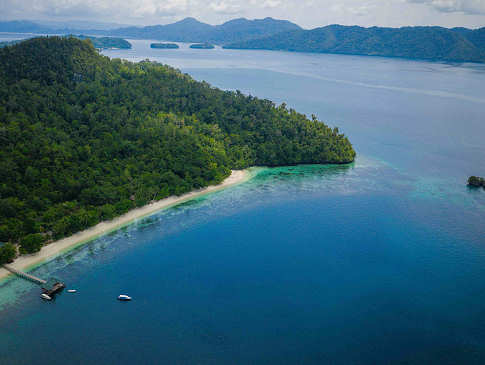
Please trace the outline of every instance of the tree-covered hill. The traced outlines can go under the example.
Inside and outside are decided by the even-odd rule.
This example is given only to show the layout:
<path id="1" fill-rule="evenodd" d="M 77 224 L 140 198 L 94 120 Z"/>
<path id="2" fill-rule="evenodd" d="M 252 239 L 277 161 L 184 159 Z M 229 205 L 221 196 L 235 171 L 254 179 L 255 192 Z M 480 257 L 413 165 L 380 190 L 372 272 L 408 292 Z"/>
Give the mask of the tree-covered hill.
<path id="1" fill-rule="evenodd" d="M 230 174 L 230 170 L 255 165 L 279 165 L 305 163 L 345 163 L 353 161 L 355 153 L 347 138 L 338 131 L 285 107 L 238 92 L 222 91 L 169 67 L 147 61 L 136 64 L 120 60 L 112 60 L 99 54 L 89 41 L 72 38 L 49 37 L 32 39 L 0 49 L 0 242 L 20 243 L 22 252 L 34 252 L 46 241 L 63 237 L 152 201 L 220 182 Z"/>
<path id="2" fill-rule="evenodd" d="M 100 49 L 118 48 L 119 49 L 129 49 L 133 46 L 129 42 L 124 39 L 120 38 L 112 37 L 96 37 L 81 35 L 70 35 L 67 37 L 74 37 L 82 40 L 89 39 L 92 43 L 95 48 Z M 0 42 L 0 48 L 17 44 L 22 42 L 27 39 L 20 39 L 16 40 Z"/>
<path id="3" fill-rule="evenodd" d="M 453 29 L 438 27 L 418 27 L 384 28 L 376 27 L 366 28 L 355 26 L 332 25 L 311 30 L 300 30 L 282 33 L 263 38 L 236 42 L 224 48 L 281 50 L 290 51 L 365 55 L 409 58 L 416 59 L 467 62 L 485 62 L 484 28 L 475 30 L 471 30 L 463 28 Z"/>

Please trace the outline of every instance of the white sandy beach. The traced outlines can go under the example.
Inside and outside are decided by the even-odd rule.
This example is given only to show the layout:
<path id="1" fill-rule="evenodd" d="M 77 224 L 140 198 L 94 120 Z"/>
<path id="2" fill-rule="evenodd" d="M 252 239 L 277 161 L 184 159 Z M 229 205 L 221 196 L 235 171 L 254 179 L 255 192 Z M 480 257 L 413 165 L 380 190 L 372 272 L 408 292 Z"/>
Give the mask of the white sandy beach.
<path id="1" fill-rule="evenodd" d="M 234 170 L 231 175 L 218 185 L 211 186 L 179 196 L 172 196 L 139 208 L 134 209 L 110 221 L 102 222 L 95 226 L 60 240 L 51 243 L 43 247 L 38 253 L 21 256 L 8 266 L 24 271 L 39 265 L 44 262 L 51 260 L 55 257 L 75 247 L 88 242 L 100 236 L 116 230 L 140 218 L 148 216 L 162 210 L 202 195 L 229 187 L 243 182 L 250 178 L 250 173 L 246 170 Z M 12 274 L 3 268 L 0 268 L 0 280 Z"/>

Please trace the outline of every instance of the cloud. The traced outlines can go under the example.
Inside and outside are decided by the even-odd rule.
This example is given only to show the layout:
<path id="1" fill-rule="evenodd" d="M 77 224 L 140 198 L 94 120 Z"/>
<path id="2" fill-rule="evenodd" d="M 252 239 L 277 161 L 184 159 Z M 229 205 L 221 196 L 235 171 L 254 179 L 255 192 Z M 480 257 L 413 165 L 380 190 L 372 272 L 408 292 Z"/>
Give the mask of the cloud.
<path id="1" fill-rule="evenodd" d="M 66 22 L 73 21 L 102 22 L 143 25 L 172 23 L 186 17 L 193 17 L 212 24 L 219 24 L 232 18 L 241 17 L 261 19 L 267 17 L 290 20 L 308 28 L 317 27 L 330 24 L 398 26 L 407 25 L 434 25 L 475 27 L 483 26 L 485 19 L 485 0 L 0 0 L 0 20 L 25 19 L 44 21 L 59 21 Z"/>
<path id="2" fill-rule="evenodd" d="M 213 10 L 215 12 L 221 14 L 235 14 L 241 11 L 241 6 L 231 1 L 216 1 L 218 2 L 214 2 L 210 3 L 209 8 Z"/>
<path id="3" fill-rule="evenodd" d="M 25 16 L 56 19 L 57 18 L 94 18 L 98 17 L 115 19 L 138 18 L 149 16 L 162 16 L 180 14 L 188 11 L 190 1 L 197 1 L 195 0 L 91 0 L 0 0 L 0 13 L 4 14 L 3 18 L 10 15 L 10 17 L 22 14 Z"/>
<path id="4" fill-rule="evenodd" d="M 278 7 L 282 5 L 282 2 L 278 0 L 267 0 L 259 2 L 259 6 L 263 8 L 274 8 Z"/>
<path id="5" fill-rule="evenodd" d="M 406 0 L 407 2 L 412 3 L 424 4 L 430 6 L 438 11 L 448 13 L 452 13 L 459 12 L 467 14 L 485 14 L 485 0 Z"/>
<path id="6" fill-rule="evenodd" d="M 372 2 L 363 2 L 360 4 L 351 4 L 337 3 L 331 6 L 330 9 L 333 13 L 348 14 L 354 16 L 367 16 L 372 10 L 376 8 L 376 4 Z"/>

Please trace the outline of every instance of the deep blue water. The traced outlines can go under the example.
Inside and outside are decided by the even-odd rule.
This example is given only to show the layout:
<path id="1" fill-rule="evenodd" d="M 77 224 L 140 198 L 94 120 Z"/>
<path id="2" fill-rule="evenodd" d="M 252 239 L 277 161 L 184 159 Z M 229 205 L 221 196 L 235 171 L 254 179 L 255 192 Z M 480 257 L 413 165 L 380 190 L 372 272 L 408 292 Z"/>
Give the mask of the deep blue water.
<path id="1" fill-rule="evenodd" d="M 79 291 L 75 294 L 62 293 L 53 304 L 40 301 L 38 287 L 15 279 L 0 285 L 0 364 L 166 363 L 177 364 L 484 364 L 485 360 L 485 190 L 470 190 L 464 185 L 469 174 L 485 175 L 485 67 L 481 65 L 455 65 L 382 58 L 255 51 L 197 50 L 150 50 L 148 41 L 133 41 L 133 51 L 104 51 L 108 56 L 132 59 L 157 59 L 221 88 L 234 89 L 277 101 L 336 125 L 349 136 L 360 156 L 351 166 L 305 166 L 271 169 L 254 169 L 252 181 L 160 213 L 86 245 L 34 270 L 41 276 L 57 276 Z M 115 297 L 126 292 L 135 298 L 131 303 L 116 302 Z"/>

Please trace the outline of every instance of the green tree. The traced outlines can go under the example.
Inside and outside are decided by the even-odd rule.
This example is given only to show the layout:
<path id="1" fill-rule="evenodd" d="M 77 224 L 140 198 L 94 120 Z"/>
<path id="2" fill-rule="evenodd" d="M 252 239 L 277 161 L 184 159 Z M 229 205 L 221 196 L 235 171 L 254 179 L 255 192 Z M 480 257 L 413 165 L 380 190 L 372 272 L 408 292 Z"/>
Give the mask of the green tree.
<path id="1" fill-rule="evenodd" d="M 20 252 L 23 253 L 33 253 L 38 252 L 41 248 L 45 240 L 43 236 L 40 234 L 30 234 L 26 236 L 21 239 L 20 244 Z"/>
<path id="2" fill-rule="evenodd" d="M 5 245 L 0 246 L 0 265 L 1 265 L 12 262 L 15 259 L 17 251 L 14 245 L 10 243 L 3 244 Z"/>

